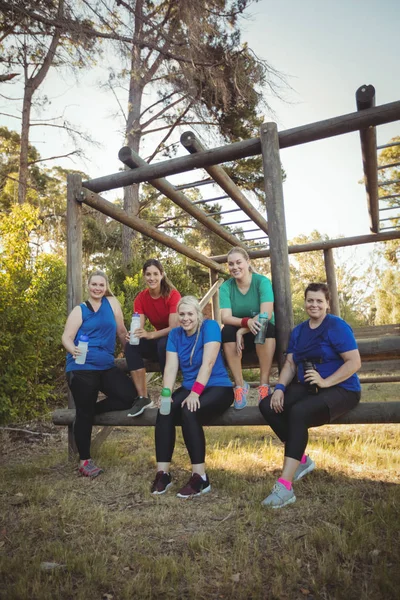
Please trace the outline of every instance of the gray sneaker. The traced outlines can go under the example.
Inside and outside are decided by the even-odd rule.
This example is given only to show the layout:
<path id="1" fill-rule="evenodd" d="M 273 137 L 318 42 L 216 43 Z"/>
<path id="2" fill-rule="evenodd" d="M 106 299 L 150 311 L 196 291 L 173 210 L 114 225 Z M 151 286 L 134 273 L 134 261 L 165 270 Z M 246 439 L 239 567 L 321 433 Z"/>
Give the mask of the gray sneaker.
<path id="1" fill-rule="evenodd" d="M 296 501 L 293 489 L 289 490 L 281 483 L 277 481 L 274 486 L 271 493 L 268 497 L 263 500 L 262 505 L 270 507 L 274 509 L 281 508 Z"/>
<path id="2" fill-rule="evenodd" d="M 293 480 L 294 482 L 299 480 L 306 475 L 311 472 L 315 469 L 315 462 L 307 455 L 305 463 L 300 463 L 295 473 Z"/>
<path id="3" fill-rule="evenodd" d="M 136 417 L 140 415 L 144 412 L 144 410 L 148 408 L 152 408 L 154 405 L 150 398 L 142 396 L 138 396 L 134 401 L 129 413 L 128 413 L 127 417 Z"/>

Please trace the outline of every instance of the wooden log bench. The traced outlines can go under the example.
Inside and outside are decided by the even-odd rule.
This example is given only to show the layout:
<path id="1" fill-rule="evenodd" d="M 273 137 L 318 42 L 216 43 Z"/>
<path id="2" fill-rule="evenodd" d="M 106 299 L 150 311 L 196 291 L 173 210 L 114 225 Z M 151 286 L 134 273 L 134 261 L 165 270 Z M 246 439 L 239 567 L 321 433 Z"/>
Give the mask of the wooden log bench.
<path id="1" fill-rule="evenodd" d="M 382 361 L 397 361 L 400 357 L 400 325 L 369 328 L 363 328 L 359 335 L 355 332 L 364 367 L 368 372 L 368 366 L 364 363 Z M 334 422 L 334 424 L 371 424 L 400 423 L 400 402 L 377 402 L 365 403 L 361 402 L 356 408 Z M 126 416 L 130 410 L 111 412 L 96 416 L 93 424 L 104 428 L 97 436 L 92 444 L 93 448 L 100 445 L 106 438 L 114 426 L 155 426 L 157 409 L 148 409 L 139 417 L 134 418 Z M 221 416 L 208 423 L 209 426 L 263 426 L 267 425 L 256 406 L 249 406 L 240 411 L 230 408 Z M 75 416 L 75 409 L 58 409 L 53 412 L 52 418 L 54 425 L 71 427 Z M 400 381 L 400 377 L 396 376 L 360 377 L 362 383 Z M 256 354 L 244 356 L 243 367 L 247 369 L 259 367 Z M 144 360 L 147 372 L 152 373 L 160 372 L 159 363 Z M 123 370 L 127 371 L 126 359 L 116 359 L 116 365 Z M 363 337 L 370 334 L 374 331 L 378 337 Z"/>
<path id="2" fill-rule="evenodd" d="M 388 423 L 400 423 L 400 402 L 378 402 L 360 403 L 356 408 L 337 420 L 332 424 L 357 424 Z M 257 406 L 248 406 L 239 411 L 231 407 L 222 415 L 214 419 L 206 425 L 213 426 L 267 426 Z M 141 416 L 132 418 L 127 416 L 130 411 L 117 411 L 96 415 L 94 424 L 100 426 L 154 426 L 156 421 L 157 409 L 147 409 Z M 53 412 L 53 424 L 61 426 L 71 426 L 75 416 L 75 409 L 59 409 Z"/>

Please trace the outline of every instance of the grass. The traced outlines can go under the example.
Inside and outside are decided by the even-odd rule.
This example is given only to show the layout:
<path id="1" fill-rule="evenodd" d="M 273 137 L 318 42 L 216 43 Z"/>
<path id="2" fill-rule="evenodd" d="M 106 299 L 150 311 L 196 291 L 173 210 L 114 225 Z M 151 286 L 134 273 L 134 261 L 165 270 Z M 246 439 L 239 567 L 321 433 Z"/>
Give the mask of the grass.
<path id="1" fill-rule="evenodd" d="M 0 518 L 0 598 L 9 600 L 62 599 L 94 600 L 217 599 L 358 599 L 397 599 L 400 582 L 400 452 L 400 428 L 396 425 L 328 426 L 312 430 L 308 450 L 317 463 L 317 470 L 295 486 L 297 503 L 280 511 L 268 511 L 260 505 L 278 476 L 283 450 L 268 428 L 207 428 L 207 469 L 214 490 L 200 499 L 180 500 L 174 494 L 189 476 L 189 460 L 179 433 L 173 464 L 174 488 L 165 496 L 154 498 L 148 491 L 155 469 L 152 429 L 116 428 L 96 457 L 106 473 L 92 482 L 78 478 L 74 465 L 66 462 L 66 431 L 47 428 L 52 436 L 34 439 L 5 432 L 1 433 L 0 501 L 3 508 Z M 378 390 L 366 387 L 363 400 L 397 399 L 397 385 L 384 383 Z M 46 571 L 40 567 L 43 562 L 58 563 L 59 567 Z"/>

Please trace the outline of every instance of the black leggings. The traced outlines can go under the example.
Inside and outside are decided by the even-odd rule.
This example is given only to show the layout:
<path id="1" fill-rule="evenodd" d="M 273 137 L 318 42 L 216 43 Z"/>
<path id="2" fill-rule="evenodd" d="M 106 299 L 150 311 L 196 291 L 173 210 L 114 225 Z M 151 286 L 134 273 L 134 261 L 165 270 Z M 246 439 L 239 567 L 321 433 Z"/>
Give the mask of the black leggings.
<path id="1" fill-rule="evenodd" d="M 259 403 L 259 409 L 267 422 L 279 438 L 285 445 L 285 456 L 298 460 L 302 458 L 308 442 L 308 428 L 320 426 L 329 423 L 331 419 L 329 406 L 334 405 L 336 401 L 341 404 L 347 400 L 347 412 L 356 406 L 360 398 L 360 393 L 348 390 L 339 386 L 321 389 L 317 395 L 310 395 L 305 386 L 299 383 L 293 383 L 287 389 L 284 396 L 284 409 L 283 413 L 277 413 L 270 408 L 271 395 Z"/>
<path id="2" fill-rule="evenodd" d="M 125 355 L 129 372 L 145 368 L 143 358 L 159 361 L 161 373 L 165 372 L 164 371 L 166 360 L 166 347 L 168 336 L 164 336 L 156 339 L 151 339 L 141 338 L 138 345 L 130 345 L 128 342 L 125 347 Z"/>
<path id="3" fill-rule="evenodd" d="M 233 388 L 229 387 L 212 386 L 205 389 L 200 398 L 200 408 L 193 412 L 189 411 L 186 405 L 182 409 L 181 404 L 189 395 L 191 391 L 181 387 L 172 394 L 173 401 L 171 407 L 170 415 L 162 415 L 158 412 L 155 430 L 156 456 L 157 462 L 171 462 L 175 444 L 175 426 L 181 425 L 184 439 L 192 464 L 201 464 L 205 462 L 205 454 L 206 446 L 204 433 L 202 425 L 207 424 L 212 418 L 225 412 L 233 402 Z"/>
<path id="4" fill-rule="evenodd" d="M 71 371 L 67 373 L 67 382 L 73 396 L 76 408 L 76 417 L 74 425 L 74 436 L 81 461 L 90 458 L 90 445 L 93 422 L 95 414 L 119 410 L 125 410 L 131 407 L 137 394 L 135 387 L 130 378 L 117 367 L 105 370 L 93 370 Z M 107 396 L 104 400 L 97 402 L 99 390 Z"/>

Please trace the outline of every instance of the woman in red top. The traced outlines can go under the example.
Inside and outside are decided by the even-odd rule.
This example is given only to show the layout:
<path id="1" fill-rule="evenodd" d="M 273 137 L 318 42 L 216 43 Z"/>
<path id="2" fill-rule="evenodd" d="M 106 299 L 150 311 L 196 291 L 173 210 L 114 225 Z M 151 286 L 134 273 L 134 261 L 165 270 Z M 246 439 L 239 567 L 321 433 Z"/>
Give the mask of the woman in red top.
<path id="1" fill-rule="evenodd" d="M 125 355 L 131 376 L 137 390 L 138 396 L 144 407 L 150 406 L 152 401 L 148 398 L 146 380 L 146 370 L 144 366 L 143 358 L 159 361 L 161 370 L 163 374 L 166 358 L 166 346 L 168 334 L 171 329 L 178 326 L 177 305 L 181 296 L 168 279 L 160 262 L 156 259 L 149 259 L 144 264 L 142 270 L 147 288 L 135 297 L 133 311 L 140 314 L 140 329 L 136 329 L 135 334 L 140 340 L 139 345 L 131 345 L 127 343 L 125 347 Z M 144 326 L 146 317 L 154 327 L 154 331 L 145 331 Z"/>

